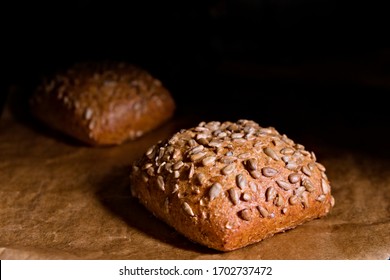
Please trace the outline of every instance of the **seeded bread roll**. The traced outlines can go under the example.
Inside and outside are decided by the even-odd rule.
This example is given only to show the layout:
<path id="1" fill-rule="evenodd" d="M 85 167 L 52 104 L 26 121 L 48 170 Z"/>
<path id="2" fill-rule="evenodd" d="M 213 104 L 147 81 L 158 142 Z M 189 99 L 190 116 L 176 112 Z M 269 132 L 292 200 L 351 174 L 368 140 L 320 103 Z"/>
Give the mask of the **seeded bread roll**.
<path id="1" fill-rule="evenodd" d="M 186 237 L 195 242 L 220 251 L 231 251 L 260 241 L 277 233 L 286 231 L 308 221 L 325 216 L 334 205 L 335 201 L 331 194 L 331 188 L 323 165 L 317 162 L 315 154 L 304 149 L 304 146 L 295 143 L 285 135 L 281 135 L 273 127 L 263 128 L 253 121 L 240 119 L 237 123 L 227 122 L 202 122 L 196 127 L 180 131 L 168 139 L 150 147 L 142 157 L 133 163 L 130 175 L 131 192 L 146 208 Z"/>
<path id="2" fill-rule="evenodd" d="M 175 109 L 175 103 L 170 93 L 160 82 L 143 69 L 130 64 L 113 62 L 88 62 L 75 64 L 64 72 L 58 73 L 53 77 L 46 79 L 37 89 L 31 98 L 31 112 L 39 119 L 55 129 L 61 131 L 90 145 L 118 145 L 128 140 L 132 140 L 157 127 L 172 117 Z"/>

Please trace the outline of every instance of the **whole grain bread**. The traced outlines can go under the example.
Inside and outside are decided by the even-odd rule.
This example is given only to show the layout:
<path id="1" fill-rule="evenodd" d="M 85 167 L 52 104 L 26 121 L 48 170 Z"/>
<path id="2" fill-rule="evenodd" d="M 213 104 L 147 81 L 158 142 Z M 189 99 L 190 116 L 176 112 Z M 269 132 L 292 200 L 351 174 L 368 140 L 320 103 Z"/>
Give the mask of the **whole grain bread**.
<path id="1" fill-rule="evenodd" d="M 327 215 L 335 203 L 328 178 L 325 173 L 325 167 L 317 161 L 314 153 L 305 150 L 304 146 L 297 144 L 285 135 L 281 135 L 272 127 L 263 128 L 252 120 L 240 120 L 236 122 L 202 122 L 196 127 L 181 130 L 168 139 L 161 141 L 147 150 L 145 154 L 133 163 L 130 175 L 131 193 L 152 213 L 192 241 L 220 251 L 231 251 L 260 241 L 273 235 L 293 228 L 308 221 Z"/>
<path id="2" fill-rule="evenodd" d="M 173 116 L 175 108 L 175 103 L 169 91 L 163 86 L 161 82 L 145 70 L 131 64 L 121 62 L 106 61 L 102 62 L 85 62 L 77 63 L 63 71 L 57 73 L 51 77 L 46 77 L 31 97 L 30 102 L 31 111 L 33 115 L 51 127 L 91 145 L 117 145 L 129 140 L 133 140 L 162 124 Z"/>

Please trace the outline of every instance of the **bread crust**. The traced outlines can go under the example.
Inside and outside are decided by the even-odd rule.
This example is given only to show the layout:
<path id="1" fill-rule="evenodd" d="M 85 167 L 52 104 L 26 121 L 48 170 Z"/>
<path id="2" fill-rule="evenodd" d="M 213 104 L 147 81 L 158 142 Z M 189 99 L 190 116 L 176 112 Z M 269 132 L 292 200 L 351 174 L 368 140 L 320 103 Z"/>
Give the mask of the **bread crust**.
<path id="1" fill-rule="evenodd" d="M 153 77 L 145 70 L 127 63 L 107 61 L 103 62 L 84 62 L 75 64 L 64 71 L 57 73 L 53 76 L 45 79 L 30 98 L 30 107 L 33 115 L 54 129 L 61 131 L 90 145 L 117 145 L 129 140 L 133 140 L 159 126 L 173 116 L 175 108 L 175 103 L 169 91 L 163 86 L 159 80 Z"/>
<path id="2" fill-rule="evenodd" d="M 293 228 L 308 221 L 327 215 L 335 203 L 324 166 L 316 161 L 315 153 L 306 151 L 302 145 L 295 143 L 285 135 L 281 135 L 272 127 L 264 128 L 250 120 L 240 120 L 236 122 L 202 122 L 197 127 L 181 130 L 165 141 L 161 141 L 146 151 L 144 155 L 133 163 L 130 175 L 131 193 L 152 213 L 192 241 L 220 251 L 231 251 L 260 241 L 273 235 Z"/>

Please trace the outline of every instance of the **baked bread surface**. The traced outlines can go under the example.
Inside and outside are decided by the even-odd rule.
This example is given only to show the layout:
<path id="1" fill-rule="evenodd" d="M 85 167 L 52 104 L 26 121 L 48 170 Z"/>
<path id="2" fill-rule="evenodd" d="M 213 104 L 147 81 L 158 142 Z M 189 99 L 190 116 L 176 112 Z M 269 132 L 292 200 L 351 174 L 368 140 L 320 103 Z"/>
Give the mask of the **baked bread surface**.
<path id="1" fill-rule="evenodd" d="M 141 136 L 145 133 L 159 126 L 173 116 L 175 108 L 175 103 L 170 93 L 160 82 L 145 70 L 131 64 L 118 62 L 107 61 L 103 62 L 84 62 L 75 64 L 64 71 L 56 73 L 53 77 L 47 77 L 36 90 L 30 100 L 30 107 L 33 115 L 54 129 L 61 131 L 90 145 L 117 145 L 129 140 L 133 140 Z"/>
<path id="2" fill-rule="evenodd" d="M 317 161 L 314 153 L 306 150 L 303 145 L 297 144 L 285 135 L 281 135 L 272 127 L 263 128 L 252 120 L 239 120 L 235 122 L 203 122 L 194 128 L 180 130 L 169 139 L 160 142 L 149 148 L 143 156 L 133 163 L 130 176 L 132 194 L 152 213 L 192 241 L 220 251 L 231 251 L 258 242 L 275 234 L 295 227 L 308 221 L 327 215 L 335 203 L 328 178 L 325 173 L 325 167 Z"/>

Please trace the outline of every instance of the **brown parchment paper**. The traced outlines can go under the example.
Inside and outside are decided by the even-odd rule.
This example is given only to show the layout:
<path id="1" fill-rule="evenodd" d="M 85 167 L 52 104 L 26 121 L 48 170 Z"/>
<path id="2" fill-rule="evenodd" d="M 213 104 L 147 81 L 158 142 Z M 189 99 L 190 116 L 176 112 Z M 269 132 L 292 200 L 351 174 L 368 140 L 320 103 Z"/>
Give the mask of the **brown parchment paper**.
<path id="1" fill-rule="evenodd" d="M 327 217 L 307 223 L 294 229 L 242 249 L 226 253 L 217 252 L 192 243 L 169 227 L 155 218 L 130 196 L 128 177 L 130 163 L 151 145 L 179 129 L 190 125 L 184 120 L 175 119 L 138 140 L 115 147 L 94 148 L 81 145 L 42 126 L 15 120 L 6 112 L 0 121 L 0 259 L 386 259 L 390 257 L 390 162 L 387 158 L 312 143 L 318 158 L 327 168 L 327 173 L 337 205 Z"/>

